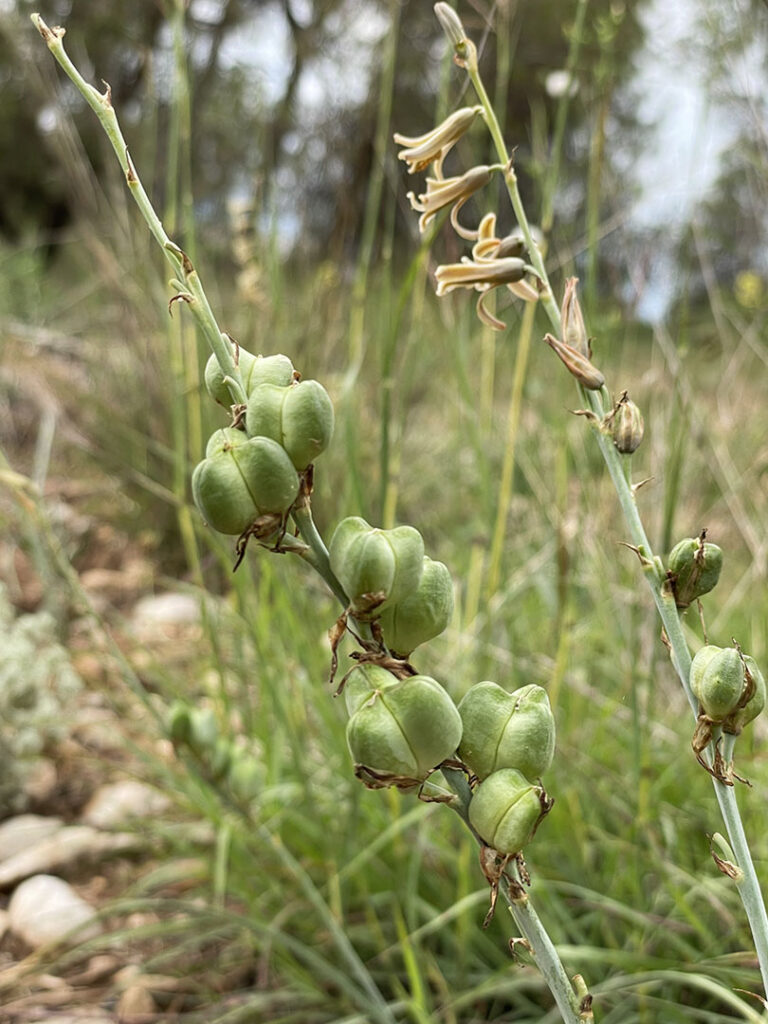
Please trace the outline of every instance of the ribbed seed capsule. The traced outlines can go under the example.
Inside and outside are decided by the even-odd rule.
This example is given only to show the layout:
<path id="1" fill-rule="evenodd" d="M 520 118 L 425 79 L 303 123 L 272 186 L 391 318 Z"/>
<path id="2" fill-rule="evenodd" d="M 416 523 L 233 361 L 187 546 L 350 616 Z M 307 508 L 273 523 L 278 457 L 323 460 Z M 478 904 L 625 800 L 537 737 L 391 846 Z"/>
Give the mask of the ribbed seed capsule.
<path id="1" fill-rule="evenodd" d="M 284 387 L 268 384 L 257 385 L 250 393 L 246 414 L 246 430 L 251 437 L 258 435 L 271 437 L 285 448 L 295 467 L 300 471 L 306 469 L 329 444 L 333 433 L 334 415 L 331 400 L 323 386 L 314 380 L 306 380 Z"/>
<path id="2" fill-rule="evenodd" d="M 348 517 L 339 523 L 330 541 L 329 552 L 331 568 L 348 596 L 352 607 L 359 614 L 378 614 L 389 604 L 395 604 L 418 588 L 423 568 L 424 548 L 423 541 L 418 531 L 407 525 L 388 530 L 373 528 L 361 517 Z"/>
<path id="3" fill-rule="evenodd" d="M 668 568 L 673 584 L 676 603 L 679 608 L 686 608 L 696 599 L 712 590 L 719 580 L 723 562 L 723 552 L 717 545 L 704 541 L 706 530 L 697 538 L 687 538 L 676 544 L 669 556 Z"/>
<path id="4" fill-rule="evenodd" d="M 280 354 L 269 356 L 257 356 L 243 348 L 232 345 L 233 358 L 237 359 L 246 394 L 250 394 L 254 387 L 263 383 L 270 383 L 286 387 L 292 382 L 294 374 L 293 364 L 287 356 Z M 213 399 L 227 409 L 232 405 L 232 398 L 224 380 L 224 375 L 215 356 L 211 355 L 206 364 L 204 376 L 206 388 Z"/>
<path id="5" fill-rule="evenodd" d="M 713 723 L 721 723 L 735 710 L 743 694 L 745 685 L 745 668 L 740 653 L 734 648 L 712 649 L 711 645 L 701 649 L 694 658 L 691 668 L 690 681 L 692 691 L 699 701 L 704 712 Z"/>
<path id="6" fill-rule="evenodd" d="M 743 659 L 746 670 L 749 674 L 748 684 L 752 691 L 743 707 L 737 707 L 723 724 L 723 732 L 739 735 L 742 729 L 763 711 L 766 703 L 766 681 L 761 671 L 752 657 L 744 654 Z"/>
<path id="7" fill-rule="evenodd" d="M 644 424 L 643 417 L 637 405 L 626 396 L 626 391 L 616 407 L 612 422 L 612 436 L 614 444 L 618 451 L 623 454 L 632 454 L 639 446 L 643 439 L 644 433 Z"/>
<path id="8" fill-rule="evenodd" d="M 507 768 L 517 769 L 529 778 L 538 778 L 547 771 L 553 759 L 555 743 L 555 724 L 546 691 L 534 683 L 510 693 L 492 681 L 484 681 L 470 688 L 458 706 L 463 728 L 459 757 L 478 778 L 483 779 L 500 769 Z"/>
<path id="9" fill-rule="evenodd" d="M 216 443 L 211 454 L 195 467 L 192 479 L 192 489 L 195 503 L 206 522 L 221 533 L 240 535 L 261 516 L 269 513 L 283 515 L 296 499 L 299 487 L 298 475 L 286 453 L 275 441 L 264 437 L 254 437 L 240 442 L 239 438 L 227 436 L 222 443 Z M 240 431 L 230 431 L 232 435 L 244 436 Z M 223 431 L 216 433 L 221 437 Z"/>
<path id="10" fill-rule="evenodd" d="M 418 587 L 395 604 L 385 608 L 381 616 L 381 624 L 385 642 L 392 652 L 406 658 L 420 645 L 439 635 L 449 624 L 452 616 L 454 603 L 452 578 L 446 566 L 425 556 L 421 578 Z"/>
<path id="11" fill-rule="evenodd" d="M 474 791 L 469 807 L 469 819 L 472 826 L 485 842 L 500 853 L 513 855 L 520 852 L 530 840 L 542 813 L 542 798 L 544 794 L 542 787 L 531 784 L 517 769 L 501 769 L 488 776 Z"/>
<path id="12" fill-rule="evenodd" d="M 390 672 L 381 666 L 374 663 L 366 663 L 359 665 L 348 674 L 343 691 L 347 712 L 351 717 L 378 690 L 382 690 L 391 686 L 396 679 Z"/>
<path id="13" fill-rule="evenodd" d="M 440 763 L 453 755 L 461 737 L 461 721 L 456 707 L 448 694 L 438 682 L 428 676 L 416 676 L 400 680 L 386 672 L 390 680 L 376 675 L 376 687 L 368 698 L 359 703 L 347 726 L 347 740 L 354 763 L 379 777 L 392 776 L 399 780 L 422 781 Z"/>

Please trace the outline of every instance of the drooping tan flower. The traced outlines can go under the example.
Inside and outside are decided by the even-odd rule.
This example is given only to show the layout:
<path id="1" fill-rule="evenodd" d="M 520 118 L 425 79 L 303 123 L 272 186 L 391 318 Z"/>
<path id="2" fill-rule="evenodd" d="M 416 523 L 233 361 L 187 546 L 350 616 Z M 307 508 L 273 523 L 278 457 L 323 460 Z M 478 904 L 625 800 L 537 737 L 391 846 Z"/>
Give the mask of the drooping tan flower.
<path id="1" fill-rule="evenodd" d="M 534 271 L 521 259 L 514 256 L 498 259 L 470 260 L 466 257 L 459 263 L 439 266 L 436 271 L 437 293 L 440 297 L 458 288 L 467 288 L 481 292 L 477 305 L 477 313 L 482 322 L 496 330 L 503 330 L 506 326 L 504 322 L 495 317 L 486 307 L 485 300 L 490 291 L 501 286 L 507 286 L 513 293 L 525 298 L 537 298 L 538 294 L 534 288 L 524 280 L 525 275 Z"/>
<path id="2" fill-rule="evenodd" d="M 398 155 L 398 159 L 407 161 L 409 174 L 424 170 L 432 161 L 439 161 L 440 165 L 448 152 L 458 139 L 464 135 L 483 108 L 479 106 L 460 108 L 429 132 L 421 136 L 411 137 L 398 133 L 393 136 L 396 144 L 406 147 Z"/>
<path id="3" fill-rule="evenodd" d="M 600 370 L 592 364 L 590 360 L 575 348 L 547 333 L 543 339 L 556 353 L 569 371 L 584 387 L 590 390 L 600 390 L 605 382 L 604 376 Z"/>
<path id="4" fill-rule="evenodd" d="M 503 238 L 497 237 L 496 228 L 496 213 L 488 213 L 482 219 L 478 227 L 476 234 L 477 241 L 472 250 L 473 258 L 478 261 L 511 257 L 522 257 L 526 250 L 526 243 L 524 235 L 519 228 Z M 536 243 L 540 242 L 540 233 L 537 228 L 531 228 Z"/>
<path id="5" fill-rule="evenodd" d="M 439 177 L 426 179 L 427 191 L 416 197 L 413 192 L 407 193 L 412 208 L 421 214 L 419 221 L 419 230 L 423 233 L 431 221 L 440 210 L 451 205 L 451 224 L 460 236 L 472 240 L 476 239 L 476 231 L 471 232 L 461 226 L 457 219 L 458 212 L 467 200 L 477 191 L 489 183 L 493 171 L 501 169 L 497 166 L 478 165 L 457 177 L 445 178 Z"/>

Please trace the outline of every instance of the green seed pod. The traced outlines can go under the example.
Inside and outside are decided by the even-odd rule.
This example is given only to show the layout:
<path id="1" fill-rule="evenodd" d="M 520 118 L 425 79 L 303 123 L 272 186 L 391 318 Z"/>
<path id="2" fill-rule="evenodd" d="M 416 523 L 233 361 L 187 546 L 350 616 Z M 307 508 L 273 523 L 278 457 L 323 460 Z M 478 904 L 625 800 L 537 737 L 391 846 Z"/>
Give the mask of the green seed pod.
<path id="1" fill-rule="evenodd" d="M 334 416 L 332 403 L 326 391 L 318 381 L 306 380 L 284 388 L 271 384 L 258 385 L 250 393 L 246 414 L 246 428 L 249 435 L 254 436 L 258 435 L 270 437 L 282 445 L 298 470 L 304 470 L 328 446 L 333 432 Z"/>
<path id="2" fill-rule="evenodd" d="M 502 854 L 517 854 L 530 841 L 533 832 L 542 814 L 542 803 L 543 789 L 530 783 L 521 772 L 515 769 L 507 768 L 496 771 L 478 785 L 473 794 L 469 807 L 469 819 L 473 828 L 487 844 Z"/>
<path id="3" fill-rule="evenodd" d="M 705 646 L 699 665 L 691 669 L 691 688 L 698 699 L 704 712 L 713 723 L 723 722 L 736 708 L 743 694 L 745 682 L 745 670 L 740 653 L 734 648 L 725 648 L 710 654 Z M 697 657 L 703 652 L 698 652 Z"/>
<path id="4" fill-rule="evenodd" d="M 347 676 L 343 691 L 347 710 L 350 716 L 354 715 L 361 705 L 371 697 L 376 690 L 383 690 L 397 682 L 397 678 L 384 668 L 372 663 L 365 663 L 358 666 Z"/>
<path id="5" fill-rule="evenodd" d="M 612 420 L 612 436 L 614 444 L 618 451 L 623 454 L 631 454 L 639 447 L 644 435 L 644 424 L 643 417 L 637 405 L 626 397 L 619 402 Z"/>
<path id="6" fill-rule="evenodd" d="M 269 356 L 257 356 L 246 382 L 246 393 L 250 395 L 251 391 L 258 385 L 268 383 L 280 386 L 287 386 L 292 383 L 295 371 L 291 360 L 282 353 Z"/>
<path id="7" fill-rule="evenodd" d="M 347 740 L 353 761 L 378 775 L 390 775 L 421 782 L 440 763 L 454 754 L 461 737 L 461 720 L 453 701 L 440 684 L 430 677 L 418 676 L 400 680 L 391 675 L 392 683 L 376 689 L 357 709 L 347 724 Z"/>
<path id="8" fill-rule="evenodd" d="M 298 475 L 286 453 L 277 442 L 265 437 L 254 437 L 232 447 L 216 452 L 197 465 L 192 478 L 192 489 L 195 502 L 204 519 L 217 531 L 228 534 L 242 534 L 259 516 L 270 513 L 283 515 L 295 501 L 299 487 Z"/>
<path id="9" fill-rule="evenodd" d="M 246 802 L 255 798 L 263 787 L 263 770 L 261 762 L 250 754 L 240 750 L 233 750 L 227 781 L 235 797 Z"/>
<path id="10" fill-rule="evenodd" d="M 717 583 L 721 572 L 723 559 L 722 551 L 717 545 L 704 542 L 704 533 L 698 538 L 687 538 L 679 542 L 673 549 L 669 556 L 668 569 L 672 576 L 676 603 L 679 608 L 686 608 L 694 600 L 712 590 Z"/>
<path id="11" fill-rule="evenodd" d="M 754 688 L 752 694 L 742 708 L 737 707 L 723 724 L 724 732 L 735 734 L 739 734 L 743 728 L 762 712 L 766 703 L 766 680 L 752 656 L 744 655 L 743 659 Z"/>
<path id="12" fill-rule="evenodd" d="M 701 701 L 700 695 L 701 681 L 707 666 L 714 656 L 721 652 L 723 648 L 713 645 L 705 645 L 698 650 L 692 660 L 689 681 L 691 690 L 694 696 Z"/>
<path id="13" fill-rule="evenodd" d="M 390 650 L 403 657 L 408 657 L 415 648 L 440 634 L 450 623 L 454 606 L 453 583 L 449 570 L 442 562 L 434 561 L 425 555 L 421 578 L 418 587 L 397 603 L 386 608 L 380 619 L 385 641 Z"/>
<path id="14" fill-rule="evenodd" d="M 282 426 L 283 436 L 282 443 L 297 469 L 303 470 L 318 457 L 327 447 L 332 437 L 334 425 L 334 412 L 332 402 L 325 388 L 316 380 L 305 380 L 289 388 L 283 404 Z"/>
<path id="15" fill-rule="evenodd" d="M 458 706 L 464 728 L 458 756 L 481 781 L 500 769 L 515 768 L 529 778 L 538 778 L 548 769 L 554 756 L 555 738 L 555 722 L 545 690 L 534 683 L 510 693 L 490 680 L 476 684 L 470 688 Z"/>
<path id="16" fill-rule="evenodd" d="M 348 517 L 339 523 L 330 541 L 329 552 L 331 568 L 348 596 L 353 609 L 360 614 L 379 613 L 388 605 L 395 604 L 418 587 L 423 567 L 424 551 L 423 541 L 417 530 L 409 526 L 402 526 L 389 530 L 373 528 L 361 517 Z"/>
<path id="17" fill-rule="evenodd" d="M 192 729 L 189 706 L 180 701 L 175 701 L 170 709 L 168 719 L 168 735 L 174 745 L 189 744 L 192 733 Z"/>
<path id="18" fill-rule="evenodd" d="M 232 751 L 229 742 L 222 738 L 216 741 L 212 748 L 208 749 L 207 768 L 214 780 L 219 781 L 229 772 L 232 756 Z"/>
<path id="19" fill-rule="evenodd" d="M 223 428 L 214 432 L 211 436 L 206 446 L 206 458 L 231 450 L 247 442 L 248 436 L 241 430 L 233 428 Z"/>
<path id="20" fill-rule="evenodd" d="M 245 424 L 248 436 L 263 436 L 271 438 L 282 446 L 282 410 L 284 400 L 289 388 L 269 383 L 256 386 L 250 394 L 246 410 Z"/>
<path id="21" fill-rule="evenodd" d="M 281 354 L 264 357 L 255 355 L 240 347 L 236 352 L 234 344 L 232 350 L 233 358 L 237 357 L 244 388 L 247 396 L 258 384 L 269 383 L 282 386 L 288 386 L 293 381 L 294 369 L 289 357 Z M 205 382 L 208 392 L 215 401 L 227 408 L 234 404 L 229 390 L 224 382 L 224 375 L 215 355 L 211 355 L 206 363 L 205 372 Z"/>
<path id="22" fill-rule="evenodd" d="M 218 740 L 219 732 L 215 714 L 211 708 L 193 708 L 190 712 L 190 728 L 189 745 L 199 753 L 212 749 Z"/>
<path id="23" fill-rule="evenodd" d="M 206 363 L 204 374 L 205 385 L 211 397 L 219 404 L 228 409 L 233 403 L 233 399 L 224 379 L 224 374 L 215 355 L 211 354 Z M 237 358 L 242 379 L 247 394 L 247 383 L 257 357 L 246 349 L 240 348 L 236 349 L 232 344 L 232 351 L 233 359 Z"/>

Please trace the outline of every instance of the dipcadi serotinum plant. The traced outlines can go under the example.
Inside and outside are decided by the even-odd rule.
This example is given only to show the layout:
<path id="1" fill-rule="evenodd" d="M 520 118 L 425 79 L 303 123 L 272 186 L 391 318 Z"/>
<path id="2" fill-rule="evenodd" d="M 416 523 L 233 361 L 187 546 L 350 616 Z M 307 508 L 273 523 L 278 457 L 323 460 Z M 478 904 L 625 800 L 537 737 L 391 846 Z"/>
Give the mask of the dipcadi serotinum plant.
<path id="1" fill-rule="evenodd" d="M 712 853 L 719 870 L 735 880 L 754 939 L 764 993 L 768 996 L 768 917 L 735 797 L 734 782 L 745 780 L 734 771 L 733 752 L 738 735 L 766 706 L 766 683 L 760 668 L 736 641 L 723 648 L 706 643 L 692 659 L 680 617 L 695 603 L 703 619 L 700 598 L 716 587 L 722 566 L 722 550 L 706 539 L 706 529 L 677 543 L 665 562 L 652 551 L 637 505 L 637 493 L 643 482 L 631 483 L 631 457 L 644 438 L 644 417 L 625 389 L 612 399 L 602 370 L 596 365 L 578 297 L 576 278 L 567 279 L 559 306 L 544 263 L 545 241 L 529 222 L 519 193 L 515 168 L 479 72 L 476 48 L 455 11 L 445 2 L 435 4 L 435 12 L 454 50 L 454 62 L 467 73 L 479 103 L 462 109 L 422 137 L 394 135 L 410 174 L 431 168 L 423 194 L 408 193 L 412 207 L 421 214 L 419 225 L 421 232 L 439 211 L 450 207 L 450 223 L 460 237 L 473 244 L 470 254 L 457 263 L 437 267 L 435 274 L 438 297 L 460 288 L 478 291 L 477 312 L 483 323 L 497 331 L 507 327 L 486 305 L 490 293 L 499 287 L 542 306 L 552 330 L 543 336 L 574 379 L 584 408 L 577 410 L 591 428 L 617 492 L 629 535 L 628 545 L 636 554 L 662 622 L 662 637 L 696 720 L 691 745 L 699 764 L 710 774 L 729 841 L 717 834 L 717 845 L 725 857 Z M 493 173 L 502 174 L 518 227 L 505 238 L 496 237 L 496 213 L 487 213 L 473 229 L 457 218 L 466 201 L 488 183 Z M 498 164 L 473 168 L 445 178 L 442 163 L 458 138 L 478 120 L 485 123 L 496 151 Z"/>
<path id="2" fill-rule="evenodd" d="M 192 475 L 192 495 L 200 513 L 211 529 L 235 537 L 236 568 L 250 544 L 300 557 L 323 578 L 343 608 L 331 632 L 333 677 L 340 639 L 347 633 L 356 640 L 355 665 L 339 682 L 349 716 L 346 735 L 355 775 L 370 789 L 393 787 L 456 811 L 477 842 L 481 868 L 490 886 L 489 923 L 501 893 L 567 1024 L 593 1020 L 592 999 L 580 974 L 570 979 L 528 896 L 530 877 L 522 853 L 553 804 L 540 780 L 554 757 L 555 723 L 545 690 L 534 683 L 511 692 L 488 680 L 471 687 L 458 707 L 439 681 L 418 673 L 409 660 L 414 650 L 446 629 L 453 611 L 453 584 L 448 567 L 426 555 L 420 533 L 409 525 L 382 530 L 353 515 L 340 521 L 326 546 L 312 518 L 314 463 L 333 439 L 333 402 L 320 382 L 304 379 L 282 352 L 259 356 L 239 346 L 219 327 L 197 272 L 188 255 L 168 237 L 130 158 L 107 85 L 103 94 L 87 83 L 63 49 L 64 28 L 51 28 L 35 13 L 31 18 L 52 54 L 99 118 L 117 156 L 131 194 L 173 270 L 171 302 L 191 311 L 211 349 L 204 379 L 209 396 L 226 411 L 229 421 L 212 435 Z M 235 800 L 246 803 L 260 776 L 250 754 L 230 750 L 219 738 L 210 712 L 178 703 L 169 710 L 168 733 L 178 749 L 189 751 Z M 476 169 L 450 183 L 440 177 L 421 206 L 423 223 L 450 201 L 456 214 L 466 198 L 504 167 Z M 523 276 L 536 277 L 536 271 L 513 256 L 505 280 L 527 299 L 537 294 Z M 489 272 L 503 262 L 489 221 L 477 246 L 478 258 Z M 375 1019 L 394 1023 L 395 1018 L 378 996 Z M 481 108 L 454 120 L 455 138 Z M 423 165 L 417 155 L 412 169 Z"/>

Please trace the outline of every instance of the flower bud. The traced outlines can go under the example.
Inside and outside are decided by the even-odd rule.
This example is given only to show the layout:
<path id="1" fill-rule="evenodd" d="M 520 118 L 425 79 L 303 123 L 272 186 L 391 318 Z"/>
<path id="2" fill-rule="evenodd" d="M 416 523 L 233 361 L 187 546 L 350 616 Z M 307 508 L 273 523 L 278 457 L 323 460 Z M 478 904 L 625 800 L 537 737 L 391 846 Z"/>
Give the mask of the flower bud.
<path id="1" fill-rule="evenodd" d="M 449 41 L 456 47 L 460 46 L 466 39 L 466 34 L 462 23 L 456 11 L 447 3 L 442 0 L 434 5 L 434 12 L 441 26 Z"/>
<path id="2" fill-rule="evenodd" d="M 233 358 L 237 359 L 246 395 L 250 394 L 254 387 L 265 382 L 287 387 L 292 381 L 294 376 L 294 369 L 290 359 L 286 355 L 278 354 L 266 357 L 255 355 L 245 349 L 233 346 Z M 214 354 L 207 361 L 204 374 L 206 387 L 212 398 L 227 409 L 232 405 L 232 399 L 224 380 L 224 374 Z"/>
<path id="3" fill-rule="evenodd" d="M 643 417 L 637 405 L 626 396 L 625 392 L 617 405 L 612 420 L 612 436 L 614 444 L 618 451 L 623 454 L 631 454 L 639 447 L 644 435 L 644 424 Z"/>
<path id="4" fill-rule="evenodd" d="M 418 587 L 395 604 L 385 608 L 380 619 L 385 642 L 391 651 L 402 657 L 408 657 L 415 648 L 440 634 L 450 623 L 454 607 L 453 583 L 449 570 L 443 563 L 424 556 L 421 579 Z"/>
<path id="5" fill-rule="evenodd" d="M 348 517 L 339 523 L 331 539 L 329 547 L 330 566 L 349 598 L 351 606 L 357 614 L 378 613 L 388 605 L 395 604 L 418 587 L 423 569 L 424 549 L 423 541 L 417 530 L 409 526 L 402 526 L 389 530 L 373 528 L 361 517 Z"/>
<path id="6" fill-rule="evenodd" d="M 739 651 L 732 647 L 721 649 L 708 644 L 695 655 L 691 667 L 690 680 L 691 690 L 699 701 L 703 711 L 713 723 L 721 723 L 735 710 L 743 694 L 745 685 L 745 668 Z"/>
<path id="7" fill-rule="evenodd" d="M 515 768 L 529 778 L 538 778 L 548 769 L 553 759 L 555 742 L 555 725 L 546 690 L 534 683 L 510 693 L 492 681 L 484 681 L 470 688 L 458 706 L 464 728 L 458 756 L 478 778 L 483 779 L 500 769 Z"/>
<path id="8" fill-rule="evenodd" d="M 270 513 L 284 515 L 296 499 L 299 487 L 298 475 L 287 454 L 277 442 L 265 437 L 254 437 L 239 443 L 239 439 L 228 440 L 196 466 L 192 478 L 192 489 L 195 503 L 204 519 L 217 531 L 228 534 L 241 534 L 261 516 Z"/>
<path id="9" fill-rule="evenodd" d="M 421 781 L 443 761 L 453 755 L 461 737 L 461 720 L 452 699 L 439 683 L 427 676 L 417 676 L 399 680 L 387 672 L 389 680 L 377 679 L 379 684 L 369 697 L 358 706 L 347 725 L 347 741 L 354 762 L 377 776 L 392 776 L 410 784 Z"/>
<path id="10" fill-rule="evenodd" d="M 529 842 L 542 814 L 542 798 L 544 794 L 542 787 L 531 784 L 519 770 L 506 768 L 493 773 L 476 787 L 469 806 L 469 819 L 473 828 L 486 843 L 501 854 L 517 854 Z"/>
<path id="11" fill-rule="evenodd" d="M 686 608 L 696 599 L 712 590 L 717 583 L 721 572 L 723 559 L 722 551 L 717 545 L 703 541 L 707 531 L 703 531 L 699 538 L 687 538 L 676 544 L 669 556 L 668 570 L 671 575 L 676 603 L 679 608 Z"/>

